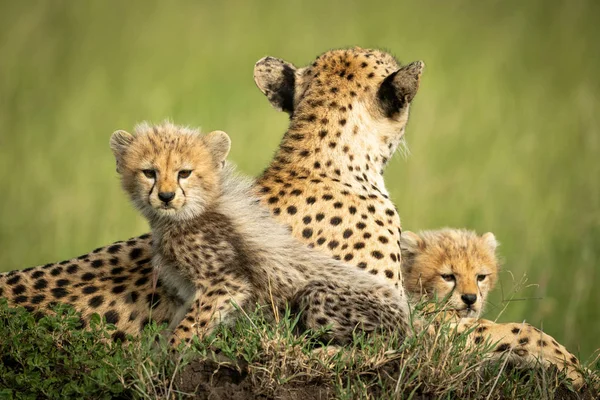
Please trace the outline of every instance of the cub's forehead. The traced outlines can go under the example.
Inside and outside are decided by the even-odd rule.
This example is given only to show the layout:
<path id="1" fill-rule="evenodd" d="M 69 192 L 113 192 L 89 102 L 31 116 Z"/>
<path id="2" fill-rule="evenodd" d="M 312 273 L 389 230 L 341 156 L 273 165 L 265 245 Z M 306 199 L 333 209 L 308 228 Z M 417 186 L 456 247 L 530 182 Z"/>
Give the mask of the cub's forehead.
<path id="1" fill-rule="evenodd" d="M 472 232 L 468 231 L 446 231 L 448 232 L 437 233 L 426 238 L 427 244 L 424 253 L 433 253 L 449 261 L 454 260 L 469 259 L 475 261 L 475 260 L 486 263 L 495 261 L 496 255 L 481 238 Z"/>
<path id="2" fill-rule="evenodd" d="M 196 163 L 209 157 L 208 150 L 198 134 L 194 134 L 162 131 L 151 129 L 152 130 L 142 132 L 136 131 L 135 137 L 127 152 L 126 157 L 130 163 L 143 162 L 160 162 L 166 166 L 171 164 L 190 163 Z"/>
<path id="3" fill-rule="evenodd" d="M 204 146 L 199 136 L 183 134 L 176 134 L 147 132 L 142 134 L 137 134 L 131 146 L 132 149 L 136 149 L 139 151 L 147 151 L 159 153 L 162 152 L 177 152 L 186 153 L 191 149 L 196 149 Z"/>

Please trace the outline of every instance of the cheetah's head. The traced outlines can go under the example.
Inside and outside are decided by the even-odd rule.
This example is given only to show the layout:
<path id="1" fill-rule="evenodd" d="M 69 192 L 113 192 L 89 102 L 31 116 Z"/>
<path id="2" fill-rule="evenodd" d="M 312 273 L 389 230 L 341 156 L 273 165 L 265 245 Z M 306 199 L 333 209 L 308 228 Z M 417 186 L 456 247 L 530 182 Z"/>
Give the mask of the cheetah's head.
<path id="1" fill-rule="evenodd" d="M 296 68 L 293 64 L 274 57 L 266 57 L 255 63 L 254 78 L 257 85 L 275 108 L 289 113 L 292 120 L 291 128 L 295 127 L 306 133 L 308 124 L 318 124 L 312 131 L 320 133 L 320 138 L 328 141 L 337 140 L 342 136 L 352 137 L 354 143 L 359 143 L 352 134 L 361 136 L 374 135 L 378 148 L 371 149 L 375 156 L 380 153 L 384 165 L 400 142 L 407 122 L 409 107 L 417 92 L 424 64 L 421 60 L 403 66 L 391 55 L 381 50 L 354 48 L 350 49 L 332 50 L 321 55 L 311 64 L 302 68 Z M 312 143 L 319 142 L 319 137 L 309 139 Z M 363 148 L 364 144 L 357 144 Z"/>
<path id="2" fill-rule="evenodd" d="M 447 309 L 455 311 L 462 317 L 478 317 L 482 311 L 489 292 L 496 283 L 499 263 L 496 255 L 497 241 L 492 233 L 486 233 L 481 236 L 467 230 L 446 228 L 434 231 L 424 231 L 417 234 L 407 231 L 402 232 L 401 239 L 402 263 L 402 272 L 406 289 L 414 298 L 424 295 L 444 301 Z"/>
<path id="3" fill-rule="evenodd" d="M 202 136 L 199 131 L 177 126 L 167 122 L 154 126 L 144 123 L 137 125 L 133 134 L 121 130 L 114 132 L 109 143 L 115 156 L 123 187 L 139 210 L 151 221 L 166 219 L 183 220 L 191 218 L 203 212 L 210 203 L 218 194 L 220 186 L 220 171 L 230 148 L 230 140 L 226 133 L 218 131 Z"/>

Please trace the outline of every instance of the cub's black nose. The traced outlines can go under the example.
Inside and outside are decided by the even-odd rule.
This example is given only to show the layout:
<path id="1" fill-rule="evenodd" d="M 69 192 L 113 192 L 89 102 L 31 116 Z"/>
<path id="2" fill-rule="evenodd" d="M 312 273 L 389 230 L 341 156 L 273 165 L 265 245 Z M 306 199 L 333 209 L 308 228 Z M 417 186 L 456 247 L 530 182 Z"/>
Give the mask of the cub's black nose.
<path id="1" fill-rule="evenodd" d="M 461 298 L 465 304 L 470 305 L 474 304 L 475 303 L 477 299 L 477 295 L 475 294 L 463 294 L 461 297 Z"/>
<path id="2" fill-rule="evenodd" d="M 165 203 L 167 203 L 174 199 L 175 195 L 175 192 L 159 192 L 158 197 L 159 199 Z"/>

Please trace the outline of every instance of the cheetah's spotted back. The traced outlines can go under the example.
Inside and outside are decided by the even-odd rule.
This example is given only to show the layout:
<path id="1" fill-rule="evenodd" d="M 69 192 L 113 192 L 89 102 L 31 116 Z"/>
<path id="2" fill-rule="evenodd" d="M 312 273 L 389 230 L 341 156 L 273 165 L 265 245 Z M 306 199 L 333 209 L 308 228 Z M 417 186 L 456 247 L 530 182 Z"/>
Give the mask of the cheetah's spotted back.
<path id="1" fill-rule="evenodd" d="M 258 62 L 255 69 L 255 80 L 276 108 L 289 112 L 291 116 L 290 128 L 284 137 L 275 158 L 259 180 L 265 203 L 279 219 L 291 225 L 294 236 L 302 238 L 312 247 L 319 248 L 378 277 L 383 281 L 393 282 L 400 291 L 400 219 L 384 185 L 383 169 L 403 139 L 411 101 L 417 93 L 423 62 L 415 62 L 403 67 L 390 55 L 380 51 L 355 48 L 327 52 L 306 68 L 297 68 L 283 60 L 267 57 Z"/>

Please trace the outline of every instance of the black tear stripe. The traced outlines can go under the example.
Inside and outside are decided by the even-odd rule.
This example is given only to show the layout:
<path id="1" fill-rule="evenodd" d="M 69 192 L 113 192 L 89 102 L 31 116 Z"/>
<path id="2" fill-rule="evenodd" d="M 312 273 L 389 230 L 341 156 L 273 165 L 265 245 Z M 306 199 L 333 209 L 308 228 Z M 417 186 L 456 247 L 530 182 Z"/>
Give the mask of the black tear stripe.
<path id="1" fill-rule="evenodd" d="M 379 103 L 384 115 L 388 118 L 391 118 L 401 110 L 405 105 L 404 99 L 399 98 L 393 81 L 399 70 L 385 78 L 378 89 L 377 96 Z"/>
<path id="2" fill-rule="evenodd" d="M 156 185 L 156 181 L 155 180 L 149 192 L 148 193 L 148 201 L 150 204 L 150 197 Z"/>

